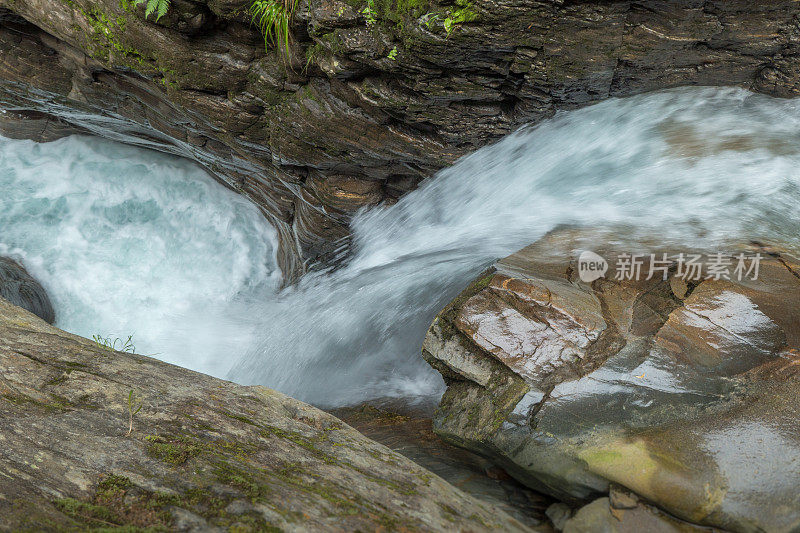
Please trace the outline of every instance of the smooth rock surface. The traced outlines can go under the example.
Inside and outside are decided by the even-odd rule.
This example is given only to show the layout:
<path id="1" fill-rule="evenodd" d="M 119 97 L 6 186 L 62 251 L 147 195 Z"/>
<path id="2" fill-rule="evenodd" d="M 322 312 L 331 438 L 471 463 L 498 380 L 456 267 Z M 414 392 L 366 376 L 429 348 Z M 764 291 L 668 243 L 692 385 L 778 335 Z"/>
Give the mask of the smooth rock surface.
<path id="1" fill-rule="evenodd" d="M 0 299 L 0 531 L 84 531 L 96 528 L 154 528 L 148 530 L 215 531 L 358 531 L 420 530 L 425 531 L 524 531 L 528 529 L 498 509 L 470 497 L 399 454 L 367 438 L 333 416 L 264 387 L 246 387 L 183 369 L 140 355 L 112 351 L 87 340 L 56 329 L 27 312 Z"/>
<path id="2" fill-rule="evenodd" d="M 762 253 L 758 279 L 679 281 L 673 265 L 666 279 L 616 280 L 603 277 L 589 284 L 579 281 L 576 260 L 588 242 L 594 251 L 602 240 L 571 231 L 556 232 L 494 265 L 436 317 L 423 344 L 423 355 L 449 383 L 434 420 L 436 433 L 451 442 L 491 457 L 525 484 L 570 502 L 583 502 L 607 492 L 613 481 L 686 521 L 741 531 L 795 531 L 800 525 L 800 371 L 800 275 L 800 262 L 788 253 L 764 247 L 749 247 L 748 253 Z M 614 252 L 600 253 L 614 266 Z"/>
<path id="3" fill-rule="evenodd" d="M 195 159 L 221 180 L 257 203 L 277 228 L 281 239 L 280 266 L 289 279 L 303 271 L 306 260 L 329 262 L 348 235 L 348 222 L 357 209 L 380 202 L 392 202 L 437 170 L 521 126 L 550 116 L 558 110 L 575 108 L 605 99 L 683 85 L 734 85 L 777 96 L 793 97 L 800 91 L 797 24 L 800 6 L 793 0 L 752 0 L 648 2 L 594 0 L 525 2 L 520 0 L 371 2 L 374 23 L 368 23 L 366 0 L 300 0 L 292 25 L 293 40 L 289 61 L 269 50 L 245 12 L 251 0 L 173 0 L 168 14 L 158 22 L 144 19 L 144 7 L 127 0 L 0 0 L 0 99 L 0 129 L 5 135 L 47 140 L 79 130 Z M 445 30 L 446 21 L 463 22 Z"/>

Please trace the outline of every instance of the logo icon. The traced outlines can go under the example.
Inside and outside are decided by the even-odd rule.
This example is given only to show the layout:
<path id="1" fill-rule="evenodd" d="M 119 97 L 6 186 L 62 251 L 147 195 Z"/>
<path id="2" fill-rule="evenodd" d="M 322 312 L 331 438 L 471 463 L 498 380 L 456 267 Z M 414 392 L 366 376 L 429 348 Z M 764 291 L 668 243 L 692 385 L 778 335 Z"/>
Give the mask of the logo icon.
<path id="1" fill-rule="evenodd" d="M 578 260 L 578 271 L 581 282 L 590 283 L 604 276 L 608 269 L 608 263 L 603 257 L 591 251 L 588 250 L 581 253 Z"/>

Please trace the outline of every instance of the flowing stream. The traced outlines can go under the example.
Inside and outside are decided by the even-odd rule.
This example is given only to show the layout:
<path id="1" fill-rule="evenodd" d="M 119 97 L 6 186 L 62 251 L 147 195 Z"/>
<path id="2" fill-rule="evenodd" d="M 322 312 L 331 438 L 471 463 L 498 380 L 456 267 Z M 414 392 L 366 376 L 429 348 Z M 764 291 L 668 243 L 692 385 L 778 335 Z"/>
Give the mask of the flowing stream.
<path id="1" fill-rule="evenodd" d="M 188 162 L 96 139 L 73 137 L 44 145 L 0 139 L 0 253 L 19 257 L 51 293 L 58 316 L 56 325 L 83 335 L 134 336 L 138 350 L 178 364 L 245 383 L 264 384 L 318 405 L 332 406 L 390 397 L 435 398 L 443 388 L 440 377 L 422 361 L 419 351 L 424 333 L 435 313 L 487 265 L 563 225 L 621 228 L 629 242 L 657 236 L 661 243 L 714 250 L 750 239 L 777 241 L 795 252 L 800 246 L 800 102 L 775 99 L 737 89 L 692 88 L 612 100 L 581 110 L 561 113 L 535 127 L 525 128 L 457 162 L 390 207 L 379 207 L 360 213 L 353 222 L 354 248 L 345 265 L 332 272 L 311 272 L 294 287 L 278 292 L 279 275 L 274 258 L 274 232 L 252 207 Z"/>

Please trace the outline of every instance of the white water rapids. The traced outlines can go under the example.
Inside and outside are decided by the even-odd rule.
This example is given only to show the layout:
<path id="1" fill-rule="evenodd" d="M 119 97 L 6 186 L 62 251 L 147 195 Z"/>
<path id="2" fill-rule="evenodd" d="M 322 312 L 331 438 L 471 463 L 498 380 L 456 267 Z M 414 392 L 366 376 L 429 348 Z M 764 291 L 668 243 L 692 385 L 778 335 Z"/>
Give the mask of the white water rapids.
<path id="1" fill-rule="evenodd" d="M 333 272 L 309 273 L 294 287 L 278 292 L 279 273 L 274 262 L 274 233 L 253 207 L 219 185 L 189 162 L 92 138 L 74 137 L 43 145 L 0 138 L 0 254 L 17 256 L 42 283 L 53 298 L 59 326 L 82 335 L 133 336 L 138 350 L 178 364 L 245 383 L 262 383 L 304 400 L 329 407 L 384 397 L 431 397 L 442 391 L 441 380 L 418 355 L 423 335 L 435 313 L 489 263 L 532 242 L 559 225 L 614 226 L 626 228 L 627 239 L 657 235 L 663 244 L 723 249 L 727 243 L 751 239 L 778 241 L 796 251 L 800 244 L 800 102 L 774 99 L 736 89 L 695 88 L 669 91 L 605 102 L 582 110 L 561 113 L 535 127 L 526 128 L 457 162 L 390 207 L 379 207 L 360 213 L 353 222 L 354 250 L 346 265 Z"/>

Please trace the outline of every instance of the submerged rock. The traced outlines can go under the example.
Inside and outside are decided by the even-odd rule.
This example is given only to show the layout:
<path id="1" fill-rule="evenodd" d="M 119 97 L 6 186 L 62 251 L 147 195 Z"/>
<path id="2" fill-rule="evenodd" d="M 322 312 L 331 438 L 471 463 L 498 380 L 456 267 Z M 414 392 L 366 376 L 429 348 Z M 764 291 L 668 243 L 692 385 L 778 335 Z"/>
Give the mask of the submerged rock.
<path id="1" fill-rule="evenodd" d="M 51 325 L 55 320 L 55 313 L 48 296 L 41 284 L 28 274 L 24 267 L 12 259 L 0 257 L 0 297 L 31 312 Z"/>
<path id="2" fill-rule="evenodd" d="M 449 385 L 435 417 L 435 431 L 446 440 L 489 456 L 527 485 L 575 503 L 607 493 L 611 482 L 620 484 L 679 517 L 692 522 L 743 531 L 793 531 L 800 527 L 800 397 L 796 392 L 800 382 L 800 263 L 788 254 L 763 248 L 752 249 L 762 254 L 758 279 L 682 281 L 672 265 L 665 281 L 660 274 L 649 280 L 600 279 L 586 284 L 578 278 L 575 251 L 597 246 L 597 237 L 560 231 L 494 265 L 436 317 L 425 339 L 422 354 L 445 378 Z"/>
<path id="3" fill-rule="evenodd" d="M 97 529 L 211 531 L 284 531 L 359 530 L 453 531 L 528 530 L 496 507 L 472 498 L 401 455 L 369 439 L 331 415 L 266 388 L 241 386 L 177 367 L 143 356 L 117 352 L 48 325 L 33 315 L 0 299 L 0 520 L 0 530 L 81 531 Z"/>

